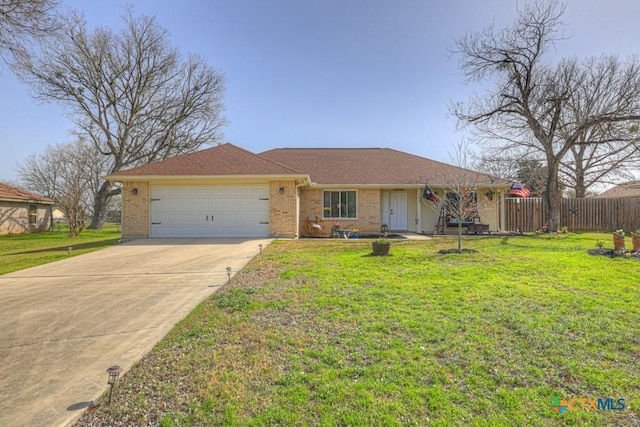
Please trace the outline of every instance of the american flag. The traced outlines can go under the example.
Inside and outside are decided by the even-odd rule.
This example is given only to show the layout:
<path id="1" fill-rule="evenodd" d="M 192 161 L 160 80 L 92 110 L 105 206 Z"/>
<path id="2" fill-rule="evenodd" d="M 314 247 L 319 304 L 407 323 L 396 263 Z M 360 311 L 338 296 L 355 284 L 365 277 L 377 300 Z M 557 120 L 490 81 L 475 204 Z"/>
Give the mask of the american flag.
<path id="1" fill-rule="evenodd" d="M 523 185 L 514 183 L 509 191 L 508 190 L 507 196 L 514 197 L 526 198 L 530 196 L 530 190 Z"/>

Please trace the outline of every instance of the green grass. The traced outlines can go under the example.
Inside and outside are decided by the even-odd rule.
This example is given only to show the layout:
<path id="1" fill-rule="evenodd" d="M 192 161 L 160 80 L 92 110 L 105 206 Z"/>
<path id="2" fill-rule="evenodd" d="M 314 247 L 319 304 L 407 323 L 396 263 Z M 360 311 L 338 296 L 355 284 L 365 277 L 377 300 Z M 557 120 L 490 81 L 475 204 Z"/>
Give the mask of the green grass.
<path id="1" fill-rule="evenodd" d="M 586 255 L 604 235 L 574 234 L 558 236 L 465 238 L 464 247 L 476 249 L 480 253 L 440 255 L 436 251 L 456 246 L 452 238 L 439 238 L 429 241 L 393 241 L 390 257 L 371 257 L 370 241 L 276 241 L 213 297 L 202 303 L 124 377 L 117 390 L 115 402 L 86 415 L 85 422 L 98 415 L 135 424 L 154 420 L 162 426 L 191 425 L 263 425 L 384 426 L 403 425 L 468 426 L 639 425 L 640 417 L 635 410 L 640 403 L 640 302 L 640 260 Z M 550 408 L 555 395 L 561 398 L 624 398 L 627 408 L 622 411 L 571 410 L 559 415 Z"/>
<path id="2" fill-rule="evenodd" d="M 68 234 L 68 230 L 64 228 L 51 232 L 0 236 L 0 274 L 3 274 L 47 263 L 61 259 L 97 250 L 107 246 L 114 245 L 121 237 L 119 226 L 115 224 L 106 224 L 102 230 L 84 230 L 78 237 L 70 238 Z M 67 250 L 72 247 L 71 254 Z"/>

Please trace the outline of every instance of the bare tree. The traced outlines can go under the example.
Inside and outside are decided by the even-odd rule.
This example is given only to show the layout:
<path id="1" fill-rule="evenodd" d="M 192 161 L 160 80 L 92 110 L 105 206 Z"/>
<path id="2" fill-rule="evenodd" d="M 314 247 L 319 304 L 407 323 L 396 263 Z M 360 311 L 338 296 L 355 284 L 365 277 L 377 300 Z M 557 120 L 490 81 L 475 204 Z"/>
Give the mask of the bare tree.
<path id="1" fill-rule="evenodd" d="M 37 155 L 33 154 L 25 158 L 23 162 L 17 164 L 16 170 L 21 186 L 35 193 L 40 194 L 49 198 L 55 200 L 57 195 L 57 187 L 59 180 L 58 164 L 56 163 L 58 156 L 56 152 L 60 148 L 48 146 L 43 153 Z"/>
<path id="2" fill-rule="evenodd" d="M 507 155 L 504 153 L 496 153 L 488 154 L 486 151 L 473 156 L 472 169 L 476 170 L 484 174 L 508 180 L 513 180 L 517 173 L 517 165 L 518 159 L 513 157 L 513 155 Z"/>
<path id="3" fill-rule="evenodd" d="M 462 237 L 463 225 L 465 221 L 471 221 L 479 215 L 478 192 L 478 173 L 469 169 L 469 162 L 473 158 L 468 141 L 461 141 L 454 146 L 454 151 L 449 153 L 450 163 L 456 166 L 446 178 L 447 185 L 443 188 L 444 194 L 440 197 L 427 186 L 423 192 L 423 201 L 433 208 L 438 210 L 440 215 L 444 215 L 447 222 L 457 224 L 457 251 L 462 252 Z"/>
<path id="4" fill-rule="evenodd" d="M 2 0 L 0 3 L 0 57 L 6 58 L 15 54 L 31 42 L 49 34 L 57 28 L 56 20 L 53 14 L 53 12 L 59 2 L 58 0 Z"/>
<path id="5" fill-rule="evenodd" d="M 191 55 L 183 62 L 177 50 L 169 44 L 167 32 L 151 16 L 134 17 L 130 10 L 124 15 L 124 29 L 118 34 L 107 28 L 99 28 L 89 33 L 84 17 L 72 12 L 63 22 L 63 30 L 43 45 L 41 49 L 19 56 L 13 66 L 18 75 L 33 88 L 37 99 L 60 102 L 70 107 L 70 117 L 77 127 L 73 130 L 77 136 L 91 142 L 104 155 L 110 157 L 111 173 L 126 168 L 197 150 L 202 144 L 218 142 L 221 137 L 220 130 L 224 123 L 222 100 L 223 76 L 198 56 Z M 112 194 L 110 184 L 103 181 L 93 203 L 94 213 L 90 228 L 100 228 L 107 201 Z"/>
<path id="6" fill-rule="evenodd" d="M 59 188 L 65 184 L 62 174 L 63 168 L 67 168 L 66 172 L 69 176 L 69 168 L 82 166 L 77 172 L 82 178 L 84 190 L 81 199 L 84 214 L 91 218 L 94 218 L 93 203 L 104 182 L 102 177 L 106 175 L 111 168 L 110 162 L 111 158 L 101 154 L 95 146 L 79 139 L 76 143 L 48 146 L 42 153 L 28 156 L 23 162 L 17 164 L 17 172 L 22 186 L 34 192 L 45 195 L 51 199 L 58 200 L 61 193 L 68 190 Z M 115 199 L 109 199 L 106 210 L 115 209 L 120 199 L 116 196 Z M 81 153 L 83 157 L 83 162 L 76 161 L 69 166 L 67 158 L 74 159 L 75 154 L 70 153 Z M 109 189 L 110 194 L 117 195 L 121 192 L 118 187 L 114 186 Z M 104 219 L 107 213 L 102 213 Z"/>
<path id="7" fill-rule="evenodd" d="M 559 33 L 564 6 L 556 0 L 550 1 L 536 0 L 520 11 L 513 26 L 497 33 L 491 25 L 481 32 L 468 34 L 457 41 L 455 50 L 460 56 L 460 66 L 469 81 L 494 78 L 495 88 L 486 96 L 474 96 L 465 104 L 452 104 L 451 110 L 461 123 L 471 125 L 485 144 L 504 150 L 519 149 L 543 159 L 547 170 L 543 199 L 550 233 L 556 231 L 560 221 L 560 200 L 562 195 L 559 172 L 561 164 L 572 148 L 580 144 L 583 137 L 590 129 L 616 124 L 630 125 L 640 119 L 640 64 L 636 57 L 623 62 L 612 56 L 593 58 L 581 61 L 575 58 L 564 59 L 553 65 L 543 62 L 543 56 L 563 37 Z M 616 139 L 616 135 L 608 135 L 608 139 Z M 603 141 L 589 141 L 596 144 Z"/>
<path id="8" fill-rule="evenodd" d="M 72 238 L 78 236 L 85 226 L 86 212 L 86 206 L 83 201 L 91 183 L 86 178 L 86 174 L 85 169 L 91 167 L 90 152 L 91 147 L 82 144 L 66 145 L 65 149 L 58 153 L 60 157 L 58 160 L 59 164 L 58 172 L 59 176 L 58 194 L 56 200 L 61 209 L 65 214 L 69 228 L 69 234 Z"/>
<path id="9" fill-rule="evenodd" d="M 84 229 L 87 209 L 92 200 L 92 182 L 95 175 L 94 171 L 98 160 L 103 158 L 92 145 L 78 141 L 72 144 L 57 145 L 48 147 L 43 154 L 29 156 L 23 163 L 18 165 L 18 173 L 22 186 L 31 190 L 36 191 L 53 199 L 64 213 L 69 225 L 69 232 L 72 237 L 76 236 Z"/>
<path id="10" fill-rule="evenodd" d="M 590 189 L 596 184 L 614 184 L 622 180 L 635 180 L 633 171 L 640 163 L 640 142 L 637 125 L 627 127 L 627 123 L 604 124 L 605 130 L 598 126 L 587 130 L 580 139 L 579 143 L 571 148 L 566 158 L 560 164 L 560 174 L 567 187 L 573 190 L 575 197 L 586 197 Z"/>
<path id="11" fill-rule="evenodd" d="M 490 154 L 484 153 L 474 159 L 473 168 L 485 174 L 498 177 L 525 185 L 531 191 L 531 197 L 541 197 L 545 190 L 544 185 L 546 181 L 547 170 L 542 161 L 532 157 L 514 157 L 515 152 L 509 155 L 501 154 Z"/>

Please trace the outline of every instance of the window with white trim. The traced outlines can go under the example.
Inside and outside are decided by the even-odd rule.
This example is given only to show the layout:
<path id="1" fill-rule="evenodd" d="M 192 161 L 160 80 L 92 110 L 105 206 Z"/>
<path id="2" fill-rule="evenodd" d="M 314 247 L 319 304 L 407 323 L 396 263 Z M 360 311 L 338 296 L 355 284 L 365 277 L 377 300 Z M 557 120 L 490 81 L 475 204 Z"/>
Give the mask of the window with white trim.
<path id="1" fill-rule="evenodd" d="M 343 191 L 323 191 L 323 218 L 340 219 L 353 219 L 357 218 L 357 193 L 355 190 Z"/>
<path id="2" fill-rule="evenodd" d="M 32 226 L 37 226 L 37 219 L 38 221 L 37 214 L 37 205 L 29 205 L 28 208 L 28 217 L 29 225 Z"/>

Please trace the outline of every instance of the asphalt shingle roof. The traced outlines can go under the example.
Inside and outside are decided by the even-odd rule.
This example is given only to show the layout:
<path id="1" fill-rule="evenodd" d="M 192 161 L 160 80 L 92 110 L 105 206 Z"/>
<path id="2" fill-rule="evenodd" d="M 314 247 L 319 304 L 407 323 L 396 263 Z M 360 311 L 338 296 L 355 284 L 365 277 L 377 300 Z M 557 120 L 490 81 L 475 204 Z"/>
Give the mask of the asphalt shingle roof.
<path id="1" fill-rule="evenodd" d="M 470 182 L 474 181 L 478 184 L 496 184 L 509 185 L 508 181 L 492 177 L 472 171 L 393 149 L 385 148 L 334 148 L 306 149 L 284 148 L 271 150 L 258 154 L 262 157 L 293 167 L 310 175 L 311 183 L 324 184 L 381 185 L 412 184 L 445 185 L 454 182 Z"/>
<path id="2" fill-rule="evenodd" d="M 167 159 L 166 160 L 113 173 L 109 177 L 164 176 L 198 176 L 309 175 L 312 183 L 323 185 L 414 185 L 418 184 L 443 185 L 460 182 L 474 181 L 479 184 L 510 185 L 507 181 L 485 175 L 466 169 L 388 148 L 286 148 L 270 150 L 259 154 L 255 154 L 231 144 L 227 143 L 215 147 Z"/>
<path id="3" fill-rule="evenodd" d="M 640 181 L 630 181 L 625 183 L 619 184 L 611 188 L 594 197 L 601 198 L 636 198 L 640 197 Z"/>
<path id="4" fill-rule="evenodd" d="M 43 203 L 49 204 L 53 204 L 55 202 L 51 199 L 47 198 L 17 187 L 2 183 L 0 183 L 0 200 Z"/>
<path id="5" fill-rule="evenodd" d="M 301 173 L 285 166 L 259 156 L 229 143 L 225 143 L 214 147 L 195 152 L 174 157 L 158 162 L 120 171 L 110 174 L 114 177 L 121 176 L 222 176 L 245 175 L 288 175 L 295 174 L 300 175 Z"/>

